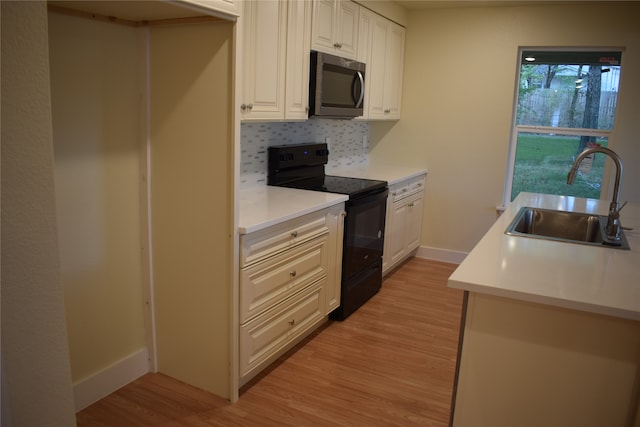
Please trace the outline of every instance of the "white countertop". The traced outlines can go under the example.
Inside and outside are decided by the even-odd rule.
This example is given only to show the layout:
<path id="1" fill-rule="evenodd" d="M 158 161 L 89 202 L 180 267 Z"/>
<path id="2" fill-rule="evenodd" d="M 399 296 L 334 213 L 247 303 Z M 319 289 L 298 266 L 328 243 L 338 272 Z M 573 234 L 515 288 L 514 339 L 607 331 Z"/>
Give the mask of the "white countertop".
<path id="1" fill-rule="evenodd" d="M 323 209 L 348 200 L 348 196 L 339 194 L 328 193 L 262 185 L 241 189 L 239 193 L 239 233 L 244 235 L 318 210 Z"/>
<path id="2" fill-rule="evenodd" d="M 326 170 L 326 174 L 330 175 L 387 181 L 389 186 L 404 180 L 422 175 L 427 173 L 427 169 L 394 165 L 379 163 L 371 163 L 367 165 L 362 165 L 346 168 Z"/>
<path id="3" fill-rule="evenodd" d="M 499 296 L 636 320 L 640 320 L 640 203 L 628 203 L 620 213 L 622 225 L 634 229 L 625 233 L 631 249 L 625 250 L 506 235 L 504 231 L 522 206 L 599 214 L 606 215 L 610 201 L 526 193 L 521 193 L 511 204 L 451 276 L 448 283 L 449 287 Z"/>
<path id="4" fill-rule="evenodd" d="M 284 221 L 349 200 L 347 195 L 261 185 L 240 189 L 239 210 L 239 234 L 245 234 L 250 233 Z M 366 179 L 386 180 L 389 185 L 427 173 L 426 169 L 380 164 L 370 164 L 351 168 L 327 170 L 325 174 Z"/>

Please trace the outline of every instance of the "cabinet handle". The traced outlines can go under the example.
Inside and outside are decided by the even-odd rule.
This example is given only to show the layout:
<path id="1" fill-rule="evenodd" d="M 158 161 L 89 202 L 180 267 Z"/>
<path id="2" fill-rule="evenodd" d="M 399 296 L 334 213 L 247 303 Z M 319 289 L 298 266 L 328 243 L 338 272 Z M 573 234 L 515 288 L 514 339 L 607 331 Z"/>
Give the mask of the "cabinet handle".
<path id="1" fill-rule="evenodd" d="M 389 109 L 385 109 L 384 112 L 386 114 L 390 113 L 392 111 Z"/>
<path id="2" fill-rule="evenodd" d="M 243 104 L 240 106 L 241 110 L 241 111 L 245 111 L 247 108 L 248 107 L 244 104 Z"/>
<path id="3" fill-rule="evenodd" d="M 408 191 L 408 190 L 409 189 L 405 188 L 401 191 L 404 193 Z"/>
<path id="4" fill-rule="evenodd" d="M 291 233 L 291 237 L 296 238 L 298 236 L 298 232 L 297 231 L 294 231 Z"/>
<path id="5" fill-rule="evenodd" d="M 291 277 L 295 277 L 297 273 L 295 270 L 291 270 L 293 271 L 289 271 L 291 272 L 289 273 Z"/>
<path id="6" fill-rule="evenodd" d="M 397 194 L 398 193 L 394 191 L 393 193 L 392 191 L 392 196 L 396 196 Z"/>
<path id="7" fill-rule="evenodd" d="M 338 42 L 334 43 L 333 47 L 334 45 L 334 47 L 339 49 L 342 48 L 342 43 L 336 43 Z"/>
<path id="8" fill-rule="evenodd" d="M 414 207 L 414 203 L 411 203 L 407 206 L 411 207 Z"/>
<path id="9" fill-rule="evenodd" d="M 248 104 L 247 107 L 249 110 L 252 110 L 253 106 L 252 104 Z"/>
<path id="10" fill-rule="evenodd" d="M 288 322 L 292 327 L 295 323 L 295 319 L 293 319 Z"/>

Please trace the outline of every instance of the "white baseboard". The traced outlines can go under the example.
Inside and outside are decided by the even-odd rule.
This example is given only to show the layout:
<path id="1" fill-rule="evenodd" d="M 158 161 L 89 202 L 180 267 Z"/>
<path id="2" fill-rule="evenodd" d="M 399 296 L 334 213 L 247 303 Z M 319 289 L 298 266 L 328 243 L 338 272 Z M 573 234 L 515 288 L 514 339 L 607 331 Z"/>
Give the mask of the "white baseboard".
<path id="1" fill-rule="evenodd" d="M 143 375 L 149 372 L 149 359 L 148 350 L 144 348 L 116 362 L 110 366 L 84 379 L 77 382 L 73 385 L 76 412 L 83 409 Z"/>
<path id="2" fill-rule="evenodd" d="M 415 257 L 421 258 L 456 264 L 460 264 L 464 260 L 468 253 L 464 252 L 448 250 L 444 249 L 433 248 L 424 246 L 420 246 L 417 251 Z"/>

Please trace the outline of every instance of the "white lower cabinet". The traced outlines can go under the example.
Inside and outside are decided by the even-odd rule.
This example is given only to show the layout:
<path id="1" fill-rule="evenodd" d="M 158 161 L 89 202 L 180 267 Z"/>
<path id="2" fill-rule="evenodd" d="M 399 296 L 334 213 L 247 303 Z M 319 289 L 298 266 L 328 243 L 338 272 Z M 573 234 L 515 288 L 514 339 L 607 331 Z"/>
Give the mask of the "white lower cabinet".
<path id="1" fill-rule="evenodd" d="M 387 207 L 384 256 L 383 261 L 383 274 L 407 258 L 419 247 L 420 241 L 423 212 L 424 190 L 426 175 L 421 175 L 390 186 Z"/>
<path id="2" fill-rule="evenodd" d="M 255 375 L 263 362 L 270 362 L 272 355 L 276 357 L 283 353 L 296 343 L 296 338 L 302 337 L 325 319 L 324 305 L 326 278 L 322 278 L 293 297 L 285 304 L 280 304 L 273 309 L 240 326 L 240 377 L 246 377 L 256 369 Z"/>
<path id="3" fill-rule="evenodd" d="M 241 236 L 239 308 L 239 358 L 239 375 L 241 386 L 325 321 L 329 312 L 340 305 L 340 290 L 344 203 L 298 217 L 253 233 Z"/>

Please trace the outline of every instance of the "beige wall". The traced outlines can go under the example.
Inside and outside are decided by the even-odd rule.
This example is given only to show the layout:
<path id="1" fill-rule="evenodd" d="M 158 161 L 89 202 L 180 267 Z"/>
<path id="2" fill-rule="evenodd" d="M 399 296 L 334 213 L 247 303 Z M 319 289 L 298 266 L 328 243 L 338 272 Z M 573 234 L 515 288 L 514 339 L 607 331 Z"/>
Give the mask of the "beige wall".
<path id="1" fill-rule="evenodd" d="M 356 0 L 357 3 L 389 19 L 403 26 L 407 25 L 409 13 L 405 8 L 392 1 L 374 0 Z"/>
<path id="2" fill-rule="evenodd" d="M 232 273 L 235 269 L 231 252 L 233 231 L 233 194 L 232 105 L 233 23 L 221 23 L 159 27 L 151 29 L 150 46 L 152 224 L 158 367 L 159 371 L 227 398 L 231 397 L 231 312 Z"/>
<path id="3" fill-rule="evenodd" d="M 633 183 L 640 182 L 640 122 L 636 113 L 640 110 L 640 81 L 633 76 L 640 75 L 640 28 L 636 19 L 640 14 L 640 2 L 607 4 L 433 9 L 413 11 L 409 14 L 406 40 L 402 119 L 396 123 L 373 123 L 371 127 L 371 158 L 428 168 L 422 246 L 469 252 L 495 220 L 495 207 L 501 204 L 507 161 L 517 65 L 518 46 L 590 46 L 625 47 L 616 132 L 609 145 L 621 155 L 625 166 L 625 175 L 621 193 L 621 200 L 640 201 L 640 188 Z"/>
<path id="4" fill-rule="evenodd" d="M 45 2 L 15 2 L 1 1 L 2 80 L 1 85 L 2 139 L 2 236 L 1 255 L 2 287 L 1 291 L 2 319 L 2 426 L 73 426 L 75 421 L 58 254 L 58 241 L 56 229 L 47 43 L 47 15 Z"/>
<path id="5" fill-rule="evenodd" d="M 141 94 L 138 81 L 138 30 L 132 27 L 49 13 L 49 28 L 56 191 L 60 253 L 73 381 L 77 382 L 102 370 L 145 347 L 140 246 L 139 149 L 139 121 Z"/>

